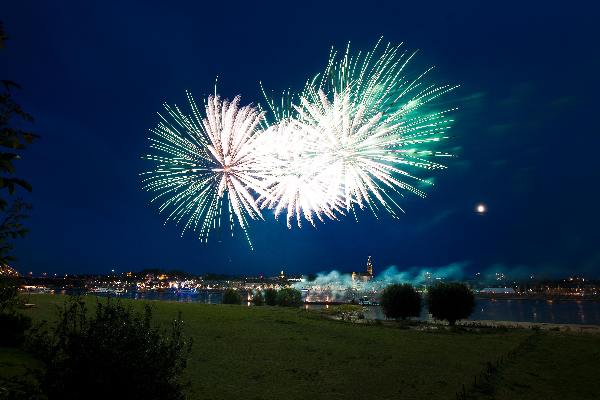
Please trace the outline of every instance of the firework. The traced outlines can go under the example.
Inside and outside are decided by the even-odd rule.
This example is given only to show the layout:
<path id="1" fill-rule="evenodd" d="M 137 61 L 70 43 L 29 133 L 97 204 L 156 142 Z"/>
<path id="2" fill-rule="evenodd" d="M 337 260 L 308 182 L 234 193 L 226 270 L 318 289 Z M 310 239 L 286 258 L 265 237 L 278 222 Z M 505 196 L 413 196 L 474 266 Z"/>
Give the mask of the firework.
<path id="1" fill-rule="evenodd" d="M 328 185 L 335 177 L 330 176 L 322 169 L 327 166 L 319 163 L 320 159 L 312 156 L 315 147 L 311 137 L 305 137 L 305 132 L 297 128 L 296 122 L 284 120 L 264 130 L 260 140 L 263 156 L 273 168 L 269 176 L 264 182 L 268 194 L 260 196 L 257 201 L 263 208 L 267 207 L 273 209 L 276 219 L 285 209 L 288 228 L 291 228 L 291 220 L 295 217 L 297 225 L 301 227 L 302 221 L 301 216 L 314 225 L 316 219 L 323 221 L 325 216 L 331 219 L 337 219 L 337 214 L 343 213 L 342 205 L 338 197 L 330 191 L 337 189 Z"/>
<path id="2" fill-rule="evenodd" d="M 445 133 L 453 121 L 445 115 L 453 109 L 441 110 L 430 107 L 432 101 L 456 87 L 425 82 L 429 69 L 413 78 L 408 78 L 407 65 L 414 55 L 401 50 L 401 46 L 388 45 L 382 48 L 380 40 L 372 51 L 362 54 L 351 55 L 349 44 L 344 55 L 338 59 L 336 52 L 332 51 L 325 71 L 308 82 L 298 96 L 285 95 L 281 106 L 266 98 L 275 120 L 268 129 L 278 131 L 292 153 L 300 151 L 300 156 L 288 155 L 293 161 L 279 171 L 268 186 L 272 197 L 258 200 L 262 207 L 274 208 L 277 216 L 284 207 L 287 211 L 288 227 L 294 218 L 300 227 L 302 216 L 314 225 L 314 214 L 320 219 L 324 216 L 334 219 L 339 215 L 351 212 L 356 216 L 355 208 L 369 208 L 376 217 L 381 207 L 394 217 L 402 210 L 396 199 L 408 191 L 424 198 L 425 192 L 418 187 L 431 182 L 417 176 L 416 171 L 426 169 L 443 169 L 443 165 L 433 161 L 432 157 L 449 156 L 433 150 L 434 143 L 446 138 Z"/>
<path id="3" fill-rule="evenodd" d="M 161 119 L 156 128 L 151 130 L 153 136 L 149 138 L 150 146 L 154 153 L 143 157 L 154 163 L 154 169 L 143 174 L 143 188 L 157 195 L 150 201 L 159 203 L 159 211 L 167 214 L 165 224 L 170 221 L 183 225 L 182 234 L 188 230 L 196 231 L 200 239 L 206 241 L 210 232 L 220 227 L 224 208 L 226 208 L 232 235 L 234 225 L 239 225 L 252 247 L 247 231 L 248 219 L 262 219 L 261 212 L 254 199 L 259 194 L 268 199 L 268 193 L 264 191 L 263 184 L 270 169 L 265 163 L 266 159 L 256 149 L 256 139 L 263 113 L 253 106 L 239 107 L 240 98 L 236 97 L 233 101 L 222 100 L 218 95 L 209 96 L 203 111 L 199 109 L 192 97 L 188 93 L 191 115 L 183 112 L 176 106 L 165 105 L 166 116 L 159 114 Z"/>
<path id="4" fill-rule="evenodd" d="M 394 217 L 402 210 L 399 200 L 406 192 L 425 197 L 423 186 L 432 184 L 421 171 L 446 168 L 432 159 L 450 155 L 436 150 L 436 143 L 445 139 L 453 120 L 447 115 L 455 109 L 440 107 L 438 98 L 457 87 L 427 82 L 430 69 L 412 76 L 407 67 L 415 54 L 403 51 L 402 46 L 382 45 L 380 40 L 370 52 L 352 54 L 349 45 L 341 57 L 332 49 L 325 71 L 309 80 L 298 95 L 286 93 L 278 106 L 264 93 L 273 119 L 268 122 L 261 107 L 241 106 L 239 96 L 230 102 L 215 95 L 209 97 L 201 110 L 188 93 L 191 113 L 186 114 L 177 107 L 165 106 L 165 113 L 149 140 L 153 153 L 144 157 L 155 164 L 152 170 L 142 174 L 144 188 L 156 194 L 152 201 L 158 203 L 160 212 L 167 214 L 165 223 L 172 221 L 183 225 L 182 234 L 188 230 L 196 231 L 200 239 L 206 241 L 210 233 L 221 226 L 221 220 L 227 218 L 233 235 L 234 225 L 239 225 L 252 247 L 247 230 L 250 219 L 263 219 L 261 209 L 273 209 L 276 218 L 285 213 L 288 227 L 306 220 L 311 224 L 352 214 L 357 218 L 357 210 L 369 209 L 377 218 L 382 210 Z"/>

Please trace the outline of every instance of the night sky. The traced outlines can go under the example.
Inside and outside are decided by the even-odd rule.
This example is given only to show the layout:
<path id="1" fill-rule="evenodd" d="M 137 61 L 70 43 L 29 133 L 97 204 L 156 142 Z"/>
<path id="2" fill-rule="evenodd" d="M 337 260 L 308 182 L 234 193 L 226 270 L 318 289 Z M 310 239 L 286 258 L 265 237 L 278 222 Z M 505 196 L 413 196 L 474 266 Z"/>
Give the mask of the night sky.
<path id="1" fill-rule="evenodd" d="M 463 261 L 469 272 L 484 270 L 522 271 L 536 273 L 600 275 L 600 190 L 598 100 L 600 61 L 599 9 L 573 1 L 554 6 L 548 2 L 447 2 L 369 2 L 243 2 L 146 2 L 14 1 L 3 4 L 1 18 L 10 39 L 0 54 L 1 78 L 16 81 L 24 88 L 16 98 L 36 119 L 33 129 L 42 137 L 25 154 L 17 169 L 34 187 L 32 195 L 22 195 L 35 206 L 28 223 L 30 234 L 17 244 L 15 267 L 22 272 L 78 273 L 138 270 L 145 268 L 181 269 L 192 272 L 253 273 L 305 273 L 337 269 L 348 271 L 363 268 L 370 254 L 377 271 L 394 264 L 400 269 L 416 266 L 430 268 Z M 408 195 L 402 204 L 407 213 L 397 221 L 385 216 L 378 220 L 365 212 L 359 218 L 289 230 L 281 220 L 250 225 L 255 251 L 251 251 L 239 229 L 233 239 L 224 231 L 203 245 L 190 233 L 181 238 L 179 227 L 163 224 L 163 218 L 149 202 L 151 195 L 142 191 L 139 175 L 149 164 L 139 157 L 147 152 L 148 129 L 156 125 L 163 101 L 185 105 L 185 89 L 200 99 L 213 91 L 214 77 L 219 76 L 219 93 L 230 98 L 241 93 L 243 104 L 262 101 L 258 81 L 275 90 L 299 90 L 306 79 L 324 68 L 331 45 L 341 49 L 350 40 L 354 49 L 370 49 L 382 34 L 386 40 L 421 51 L 412 66 L 416 72 L 435 64 L 434 80 L 462 85 L 449 97 L 460 109 L 445 148 L 457 154 L 443 173 L 435 174 L 436 184 L 425 200 Z M 479 201 L 489 206 L 484 216 L 473 212 Z"/>

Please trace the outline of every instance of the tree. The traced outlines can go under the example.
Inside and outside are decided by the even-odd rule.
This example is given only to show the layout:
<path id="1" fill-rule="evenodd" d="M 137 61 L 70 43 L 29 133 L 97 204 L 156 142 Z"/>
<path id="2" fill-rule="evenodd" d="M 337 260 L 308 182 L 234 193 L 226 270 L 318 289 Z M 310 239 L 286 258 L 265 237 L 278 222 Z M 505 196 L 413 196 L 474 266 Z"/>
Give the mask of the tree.
<path id="1" fill-rule="evenodd" d="M 473 312 L 475 305 L 475 299 L 473 293 L 466 285 L 459 283 L 440 283 L 428 289 L 428 306 L 429 312 L 434 318 L 448 321 L 450 326 L 454 326 L 457 320 L 468 318 Z"/>
<path id="2" fill-rule="evenodd" d="M 45 366 L 38 372 L 40 388 L 48 399 L 106 399 L 110 398 L 175 399 L 184 399 L 184 386 L 181 381 L 181 375 L 186 366 L 191 347 L 191 340 L 184 338 L 181 314 L 171 322 L 170 330 L 161 330 L 153 325 L 151 307 L 146 304 L 143 314 L 110 299 L 103 303 L 97 303 L 95 314 L 90 318 L 84 301 L 79 298 L 68 299 L 59 311 L 56 324 L 50 330 L 43 325 L 35 329 L 31 336 L 30 350 Z"/>
<path id="3" fill-rule="evenodd" d="M 421 295 L 416 291 L 412 285 L 408 284 L 392 284 L 394 285 L 387 286 L 383 292 L 381 299 L 381 305 L 387 318 L 398 319 L 398 318 L 405 319 L 411 317 L 419 317 L 421 310 Z"/>
<path id="4" fill-rule="evenodd" d="M 8 194 L 12 196 L 18 186 L 31 192 L 31 185 L 26 181 L 16 175 L 15 161 L 21 159 L 21 152 L 39 136 L 22 128 L 23 124 L 32 122 L 33 118 L 14 101 L 11 90 L 20 89 L 18 84 L 9 80 L 0 80 L 1 87 L 0 92 L 0 191 L 7 190 Z M 8 200 L 0 196 L 0 213 L 5 214 L 0 220 L 0 264 L 7 265 L 12 259 L 9 254 L 12 249 L 11 240 L 25 235 L 26 231 L 21 222 L 26 216 L 25 212 L 31 207 L 18 198 L 11 206 Z M 2 48 L 7 38 L 0 22 L 0 48 Z"/>
<path id="5" fill-rule="evenodd" d="M 3 208 L 2 204 L 2 199 L 0 199 L 0 214 L 4 215 L 0 222 L 0 264 L 6 265 L 15 259 L 10 254 L 14 246 L 12 242 L 14 239 L 25 236 L 28 231 L 21 222 L 28 217 L 27 211 L 31 210 L 31 205 L 25 202 L 21 199 L 17 198 L 7 208 Z"/>
<path id="6" fill-rule="evenodd" d="M 265 303 L 266 305 L 273 306 L 277 305 L 277 290 L 270 288 L 269 288 L 264 291 L 264 295 Z"/>
<path id="7" fill-rule="evenodd" d="M 11 312 L 20 305 L 22 304 L 21 300 L 18 296 L 18 292 L 16 284 L 9 278 L 0 279 L 0 313 L 6 313 Z"/>
<path id="8" fill-rule="evenodd" d="M 222 304 L 237 304 L 237 305 L 241 304 L 242 300 L 242 298 L 240 294 L 235 290 L 230 288 L 230 289 L 225 290 L 222 297 Z"/>
<path id="9" fill-rule="evenodd" d="M 277 294 L 277 305 L 281 306 L 290 307 L 299 307 L 302 303 L 301 293 L 299 290 L 292 288 L 285 288 L 280 290 Z"/>
<path id="10" fill-rule="evenodd" d="M 264 304 L 264 300 L 263 293 L 259 290 L 258 290 L 253 294 L 253 298 L 252 298 L 254 306 L 261 306 Z"/>

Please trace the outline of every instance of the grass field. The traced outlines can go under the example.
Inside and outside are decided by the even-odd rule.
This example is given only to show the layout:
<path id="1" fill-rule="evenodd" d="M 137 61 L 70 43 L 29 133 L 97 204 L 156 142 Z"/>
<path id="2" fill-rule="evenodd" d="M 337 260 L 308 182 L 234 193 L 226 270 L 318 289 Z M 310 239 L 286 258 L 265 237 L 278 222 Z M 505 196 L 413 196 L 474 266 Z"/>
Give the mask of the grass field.
<path id="1" fill-rule="evenodd" d="M 187 334 L 193 337 L 194 345 L 186 374 L 191 384 L 189 390 L 190 398 L 214 399 L 456 399 L 457 392 L 467 398 L 498 399 L 600 399 L 600 335 L 534 331 L 517 329 L 489 330 L 482 332 L 418 331 L 386 326 L 354 324 L 324 319 L 314 313 L 301 310 L 270 307 L 218 306 L 189 303 L 153 302 L 155 320 L 165 324 L 182 311 Z M 0 348 L 0 375 L 15 374 L 23 370 L 23 363 L 34 367 L 35 361 L 22 352 Z M 38 307 L 24 311 L 36 321 L 52 319 L 56 305 L 62 304 L 64 297 L 51 295 L 38 295 L 30 298 Z M 92 308 L 96 299 L 88 296 L 87 300 Z M 133 301 L 134 307 L 141 307 L 143 302 Z M 481 375 L 488 376 L 483 385 Z M 492 364 L 494 370 L 486 375 Z M 476 386 L 475 377 L 480 377 Z"/>

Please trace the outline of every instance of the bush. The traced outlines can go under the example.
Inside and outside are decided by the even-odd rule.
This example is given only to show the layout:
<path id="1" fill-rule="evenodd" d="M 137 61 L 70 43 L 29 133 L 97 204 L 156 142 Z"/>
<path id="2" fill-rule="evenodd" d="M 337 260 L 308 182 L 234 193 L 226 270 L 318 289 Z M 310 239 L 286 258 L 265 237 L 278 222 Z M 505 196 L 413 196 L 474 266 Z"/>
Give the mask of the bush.
<path id="1" fill-rule="evenodd" d="M 30 350 L 43 362 L 44 367 L 39 373 L 40 388 L 49 400 L 58 399 L 106 399 L 111 398 L 184 399 L 183 385 L 180 380 L 191 348 L 191 341 L 183 337 L 181 314 L 173 321 L 167 333 L 152 326 L 152 308 L 147 304 L 143 313 L 133 311 L 131 307 L 124 307 L 121 303 L 108 300 L 104 303 L 98 303 L 94 317 L 89 318 L 84 302 L 76 297 L 65 302 L 58 314 L 58 321 L 54 327 L 46 330 L 44 325 L 36 328 L 30 338 Z"/>
<path id="2" fill-rule="evenodd" d="M 262 292 L 259 290 L 258 290 L 253 294 L 253 298 L 252 298 L 254 306 L 262 306 L 264 303 L 264 298 Z"/>
<path id="3" fill-rule="evenodd" d="M 332 315 L 338 317 L 343 320 L 351 321 L 364 319 L 364 307 L 358 305 L 348 304 L 341 304 L 343 305 L 334 306 L 329 308 L 325 308 L 321 309 L 322 314 L 328 315 Z"/>
<path id="4" fill-rule="evenodd" d="M 31 319 L 16 310 L 22 303 L 18 296 L 17 286 L 9 282 L 2 282 L 0 285 L 0 346 L 15 347 L 20 346 L 23 342 L 25 338 L 25 333 L 31 326 Z"/>
<path id="5" fill-rule="evenodd" d="M 242 303 L 242 298 L 241 296 L 236 290 L 232 289 L 228 289 L 223 293 L 222 300 L 222 304 L 236 304 L 238 305 Z"/>
<path id="6" fill-rule="evenodd" d="M 12 313 L 0 313 L 0 346 L 13 347 L 19 347 L 24 341 L 25 337 L 25 333 L 31 326 L 31 319 L 28 317 L 19 313 L 14 312 Z"/>
<path id="7" fill-rule="evenodd" d="M 0 313 L 11 313 L 15 311 L 22 303 L 18 296 L 18 292 L 16 284 L 10 281 L 0 280 Z"/>
<path id="8" fill-rule="evenodd" d="M 468 318 L 473 312 L 475 305 L 475 299 L 473 293 L 466 285 L 458 283 L 441 283 L 430 288 L 428 292 L 428 306 L 429 312 L 434 318 L 442 320 L 447 320 L 452 327 L 457 320 Z"/>
<path id="9" fill-rule="evenodd" d="M 277 294 L 277 303 L 279 306 L 292 307 L 297 307 L 302 304 L 301 293 L 299 290 L 291 288 L 285 288 L 280 290 Z"/>
<path id="10" fill-rule="evenodd" d="M 264 291 L 264 298 L 266 305 L 273 306 L 277 305 L 277 292 L 275 289 L 269 288 Z"/>
<path id="11" fill-rule="evenodd" d="M 405 319 L 411 317 L 419 317 L 421 310 L 421 295 L 409 284 L 393 284 L 384 289 L 381 299 L 381 305 L 387 318 L 398 319 Z"/>
<path id="12" fill-rule="evenodd" d="M 30 379 L 31 375 L 28 373 L 23 376 L 0 376 L 0 400 L 47 400 L 47 399 L 40 390 L 35 380 Z"/>

